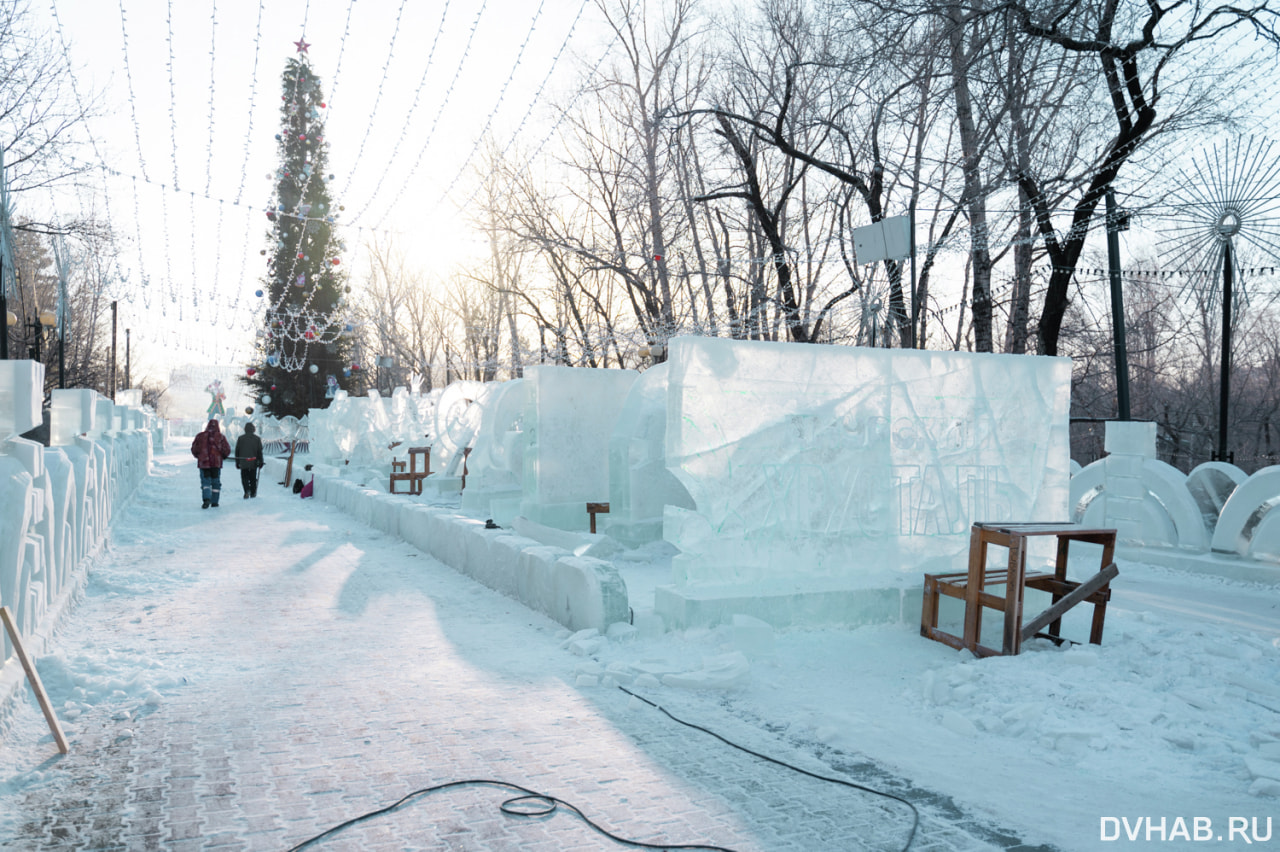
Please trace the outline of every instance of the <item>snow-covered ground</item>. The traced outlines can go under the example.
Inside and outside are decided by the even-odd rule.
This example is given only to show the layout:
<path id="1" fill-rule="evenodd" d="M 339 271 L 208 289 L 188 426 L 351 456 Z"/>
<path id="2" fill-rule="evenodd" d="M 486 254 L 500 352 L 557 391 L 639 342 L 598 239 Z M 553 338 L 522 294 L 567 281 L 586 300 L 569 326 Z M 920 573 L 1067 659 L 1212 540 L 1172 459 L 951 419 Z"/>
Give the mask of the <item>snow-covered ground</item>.
<path id="1" fill-rule="evenodd" d="M 1102 647 L 1031 642 L 1018 657 L 981 660 L 920 637 L 917 622 L 852 629 L 757 631 L 731 626 L 659 634 L 645 620 L 655 584 L 666 581 L 667 549 L 653 545 L 615 559 L 632 595 L 638 629 L 619 629 L 607 637 L 562 634 L 551 673 L 570 671 L 577 688 L 587 693 L 623 685 L 649 696 L 691 722 L 732 716 L 766 733 L 754 743 L 775 741 L 780 752 L 860 754 L 919 789 L 950 797 L 960 808 L 1018 831 L 1025 841 L 1076 850 L 1158 845 L 1161 849 L 1194 848 L 1209 840 L 1227 848 L 1280 848 L 1280 613 L 1280 588 L 1198 576 L 1132 562 L 1120 563 Z M 159 706 L 193 674 L 137 650 L 118 650 L 107 627 L 78 624 L 86 605 L 71 610 L 38 667 L 74 743 L 79 716 L 100 711 L 134 715 Z M 173 550 L 197 561 L 210 558 L 197 523 L 167 523 L 175 508 L 147 503 L 139 496 L 118 517 L 112 545 L 92 570 L 88 594 L 109 596 L 142 612 L 171 584 L 187 582 L 173 566 Z M 6 713 L 0 752 L 0 840 L 21 796 L 61 781 L 44 724 L 28 694 Z M 157 475 L 182 482 L 183 513 L 199 515 L 190 457 L 178 452 L 157 459 Z M 265 485 L 262 506 L 317 521 L 337 510 Z M 368 561 L 404 560 L 404 542 L 373 534 L 360 544 Z M 469 627 L 498 653 L 506 640 L 512 658 L 524 655 L 497 623 L 478 623 Z M 318 525 L 306 542 L 323 553 L 349 545 L 349 534 Z M 112 554 L 127 544 L 132 553 L 152 553 L 157 570 L 149 571 L 145 555 L 122 571 Z M 234 470 L 225 476 L 228 511 L 241 502 Z"/>

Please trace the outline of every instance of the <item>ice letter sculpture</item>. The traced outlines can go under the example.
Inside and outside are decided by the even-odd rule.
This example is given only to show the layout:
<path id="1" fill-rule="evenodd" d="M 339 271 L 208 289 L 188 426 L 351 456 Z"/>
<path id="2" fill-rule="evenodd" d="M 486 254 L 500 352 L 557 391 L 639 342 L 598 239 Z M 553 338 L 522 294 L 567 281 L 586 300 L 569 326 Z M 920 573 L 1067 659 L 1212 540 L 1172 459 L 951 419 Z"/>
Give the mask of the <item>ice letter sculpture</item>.
<path id="1" fill-rule="evenodd" d="M 788 595 L 792 611 L 801 596 L 832 597 L 830 593 L 872 589 L 889 591 L 878 600 L 895 610 L 877 618 L 898 618 L 899 590 L 918 586 L 922 572 L 964 569 L 972 521 L 1066 520 L 1068 508 L 1070 360 L 1055 358 L 835 347 L 678 337 L 670 345 L 666 447 L 667 465 L 692 495 L 696 510 L 667 506 L 663 536 L 682 551 L 673 561 L 673 586 L 659 590 L 657 606 L 671 620 L 688 621 L 692 599 L 736 599 L 734 610 L 778 621 L 766 606 L 744 607 L 742 600 Z"/>

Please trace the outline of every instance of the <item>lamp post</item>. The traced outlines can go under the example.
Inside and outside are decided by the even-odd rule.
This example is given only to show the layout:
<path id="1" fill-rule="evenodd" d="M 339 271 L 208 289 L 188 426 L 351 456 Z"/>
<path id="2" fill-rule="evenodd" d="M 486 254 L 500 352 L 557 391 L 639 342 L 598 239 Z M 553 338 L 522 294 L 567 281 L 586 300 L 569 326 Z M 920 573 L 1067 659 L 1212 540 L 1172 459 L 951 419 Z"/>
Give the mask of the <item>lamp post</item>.
<path id="1" fill-rule="evenodd" d="M 18 316 L 7 308 L 7 301 L 3 293 L 2 287 L 0 287 L 0 316 L 2 316 L 4 325 L 0 330 L 0 359 L 8 360 L 9 356 L 9 328 L 18 324 Z"/>
<path id="2" fill-rule="evenodd" d="M 381 393 L 382 381 L 384 375 L 389 377 L 388 386 L 388 395 L 390 392 L 393 379 L 389 374 L 390 370 L 394 369 L 395 365 L 395 359 L 391 356 L 379 356 L 377 360 L 378 372 L 378 389 Z"/>
<path id="3" fill-rule="evenodd" d="M 32 331 L 33 343 L 29 350 L 30 358 L 37 362 L 41 361 L 40 343 L 45 332 L 57 323 L 56 314 L 50 310 L 45 310 L 40 313 L 37 318 L 29 320 L 24 326 Z"/>

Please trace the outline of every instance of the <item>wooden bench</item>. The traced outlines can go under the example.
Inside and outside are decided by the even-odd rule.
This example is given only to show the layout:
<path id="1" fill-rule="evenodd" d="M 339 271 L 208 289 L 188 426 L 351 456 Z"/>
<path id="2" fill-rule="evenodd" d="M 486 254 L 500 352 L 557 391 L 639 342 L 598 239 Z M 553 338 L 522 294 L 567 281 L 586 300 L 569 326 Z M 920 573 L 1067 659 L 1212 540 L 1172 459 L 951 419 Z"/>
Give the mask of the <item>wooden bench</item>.
<path id="1" fill-rule="evenodd" d="M 958 649 L 967 649 L 979 657 L 1020 654 L 1022 642 L 1039 635 L 1060 643 L 1061 617 L 1079 602 L 1094 605 L 1089 643 L 1101 644 L 1107 603 L 1110 599 L 1110 581 L 1119 573 L 1113 561 L 1116 533 L 1114 529 L 1084 528 L 1068 523 L 977 523 L 972 526 L 968 571 L 948 574 L 925 575 L 920 634 Z M 1102 546 L 1099 572 L 1080 582 L 1066 580 L 1069 546 L 1073 540 Z M 1026 557 L 1030 538 L 1053 535 L 1058 540 L 1054 572 L 1026 574 Z M 960 599 L 965 603 L 963 637 L 948 633 L 938 628 L 939 605 L 942 596 Z M 981 644 L 982 609 L 986 608 L 1004 612 L 1004 625 L 1001 651 Z M 1024 592 L 1027 587 L 1047 592 L 1052 596 L 1051 606 L 1041 614 L 1023 623 Z M 987 548 L 992 545 L 1008 548 L 1007 569 L 987 569 Z M 1005 585 L 1004 597 L 986 591 L 989 586 Z M 1047 626 L 1048 634 L 1039 632 Z"/>
<path id="2" fill-rule="evenodd" d="M 408 484 L 408 491 L 403 493 L 410 495 L 422 495 L 422 482 L 430 473 L 430 446 L 412 447 L 407 450 L 409 471 L 405 471 L 405 462 L 393 459 L 389 485 L 389 493 L 397 494 L 396 486 L 397 482 L 404 482 Z M 422 470 L 418 469 L 418 460 L 422 458 Z"/>

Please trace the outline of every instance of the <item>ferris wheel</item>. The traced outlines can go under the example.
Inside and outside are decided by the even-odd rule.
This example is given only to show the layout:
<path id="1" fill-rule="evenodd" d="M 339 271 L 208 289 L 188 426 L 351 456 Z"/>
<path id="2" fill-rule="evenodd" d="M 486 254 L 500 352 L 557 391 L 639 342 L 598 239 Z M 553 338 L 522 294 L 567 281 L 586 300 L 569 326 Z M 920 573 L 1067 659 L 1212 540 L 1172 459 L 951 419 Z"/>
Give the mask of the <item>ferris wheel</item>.
<path id="1" fill-rule="evenodd" d="M 1163 264 L 1186 276 L 1187 285 L 1206 312 L 1212 312 L 1220 300 L 1222 313 L 1218 447 L 1215 458 L 1227 461 L 1227 408 L 1230 386 L 1232 314 L 1237 302 L 1247 303 L 1247 284 L 1240 265 L 1241 251 L 1273 261 L 1280 257 L 1280 150 L 1273 141 L 1251 137 L 1235 144 L 1215 145 L 1193 160 L 1190 168 L 1182 171 L 1177 187 L 1169 193 L 1173 211 L 1169 214 L 1159 246 Z"/>

